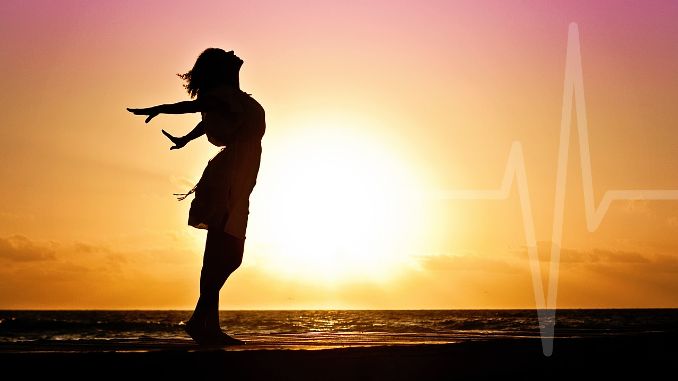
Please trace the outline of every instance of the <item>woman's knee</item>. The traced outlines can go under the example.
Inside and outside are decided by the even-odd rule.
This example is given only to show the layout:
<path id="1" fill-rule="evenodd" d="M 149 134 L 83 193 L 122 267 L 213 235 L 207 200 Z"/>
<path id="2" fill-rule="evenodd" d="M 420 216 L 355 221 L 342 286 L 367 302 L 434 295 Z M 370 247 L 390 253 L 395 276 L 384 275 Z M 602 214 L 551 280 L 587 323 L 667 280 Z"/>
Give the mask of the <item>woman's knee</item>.
<path id="1" fill-rule="evenodd" d="M 231 273 L 240 267 L 242 263 L 242 256 L 234 256 L 228 259 L 227 270 L 230 274 Z"/>
<path id="2" fill-rule="evenodd" d="M 208 278 L 214 277 L 218 278 L 227 277 L 242 264 L 242 256 L 235 256 L 231 253 L 226 252 L 222 255 L 204 263 L 201 273 L 204 276 Z"/>
<path id="3" fill-rule="evenodd" d="M 203 273 L 207 273 L 218 278 L 227 277 L 234 271 L 239 268 L 242 263 L 244 247 L 244 240 L 221 231 L 213 230 L 215 231 L 208 231 L 208 241 L 203 262 Z"/>
<path id="4" fill-rule="evenodd" d="M 231 271 L 235 271 L 242 264 L 244 249 L 244 240 L 226 233 L 225 232 L 225 236 L 226 244 L 224 250 L 224 257 L 227 261 L 228 265 L 227 266 Z"/>

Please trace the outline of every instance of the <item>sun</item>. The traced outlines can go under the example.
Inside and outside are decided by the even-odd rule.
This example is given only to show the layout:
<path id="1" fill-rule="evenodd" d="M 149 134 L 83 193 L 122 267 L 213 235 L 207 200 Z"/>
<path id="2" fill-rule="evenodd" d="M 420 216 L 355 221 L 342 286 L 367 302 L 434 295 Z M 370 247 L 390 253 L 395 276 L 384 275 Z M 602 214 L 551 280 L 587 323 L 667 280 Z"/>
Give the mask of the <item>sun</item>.
<path id="1" fill-rule="evenodd" d="M 277 148 L 269 154 L 260 174 L 257 191 L 252 200 L 250 212 L 257 217 L 251 226 L 253 233 L 262 244 L 257 255 L 257 266 L 277 276 L 334 284 L 349 281 L 381 281 L 389 279 L 411 262 L 416 239 L 425 228 L 424 208 L 417 196 L 420 184 L 415 173 L 405 160 L 399 159 L 394 148 L 361 130 L 339 126 L 326 126 L 304 129 L 276 142 Z"/>

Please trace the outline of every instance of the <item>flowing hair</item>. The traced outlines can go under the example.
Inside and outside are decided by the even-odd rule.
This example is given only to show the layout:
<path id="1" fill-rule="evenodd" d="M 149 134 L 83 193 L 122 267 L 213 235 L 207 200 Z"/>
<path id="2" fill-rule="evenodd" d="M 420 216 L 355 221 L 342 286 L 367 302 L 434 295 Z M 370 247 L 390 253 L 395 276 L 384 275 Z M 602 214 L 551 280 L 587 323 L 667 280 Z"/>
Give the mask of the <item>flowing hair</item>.
<path id="1" fill-rule="evenodd" d="M 187 83 L 183 85 L 192 99 L 201 94 L 223 84 L 238 86 L 238 71 L 244 62 L 231 51 L 226 52 L 222 49 L 216 48 L 208 48 L 200 54 L 191 70 L 183 74 L 176 74 Z"/>

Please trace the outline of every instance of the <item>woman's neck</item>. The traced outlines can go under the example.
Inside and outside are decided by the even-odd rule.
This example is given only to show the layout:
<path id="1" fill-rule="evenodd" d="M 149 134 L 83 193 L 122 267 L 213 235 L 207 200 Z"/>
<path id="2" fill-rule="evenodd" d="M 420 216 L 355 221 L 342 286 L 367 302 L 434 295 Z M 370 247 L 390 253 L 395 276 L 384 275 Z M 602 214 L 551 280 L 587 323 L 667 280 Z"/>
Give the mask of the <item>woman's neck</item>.
<path id="1" fill-rule="evenodd" d="M 234 78 L 232 78 L 226 82 L 226 85 L 233 88 L 237 90 L 240 90 L 239 77 L 237 74 Z"/>

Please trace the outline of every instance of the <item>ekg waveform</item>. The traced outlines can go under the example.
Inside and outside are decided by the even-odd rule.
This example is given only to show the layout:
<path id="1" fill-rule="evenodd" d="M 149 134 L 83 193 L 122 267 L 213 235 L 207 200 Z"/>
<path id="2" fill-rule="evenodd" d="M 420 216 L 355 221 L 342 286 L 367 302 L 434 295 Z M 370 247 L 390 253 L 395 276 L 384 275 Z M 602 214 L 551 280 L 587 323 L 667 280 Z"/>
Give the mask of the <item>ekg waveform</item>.
<path id="1" fill-rule="evenodd" d="M 637 189 L 629 190 L 609 190 L 605 192 L 599 205 L 595 205 L 586 113 L 579 33 L 577 24 L 572 22 L 569 26 L 565 72 L 558 161 L 557 166 L 551 253 L 549 271 L 548 293 L 545 298 L 542 282 L 542 275 L 538 257 L 537 244 L 526 175 L 525 163 L 521 143 L 517 141 L 512 143 L 501 186 L 497 189 L 485 190 L 457 190 L 444 192 L 443 198 L 450 199 L 488 200 L 508 199 L 515 179 L 521 207 L 525 237 L 537 311 L 544 355 L 549 356 L 553 353 L 554 330 L 556 318 L 556 306 L 566 187 L 572 113 L 572 108 L 576 105 L 575 109 L 579 140 L 582 181 L 587 228 L 591 233 L 598 228 L 613 201 L 620 200 L 678 200 L 678 190 Z"/>

